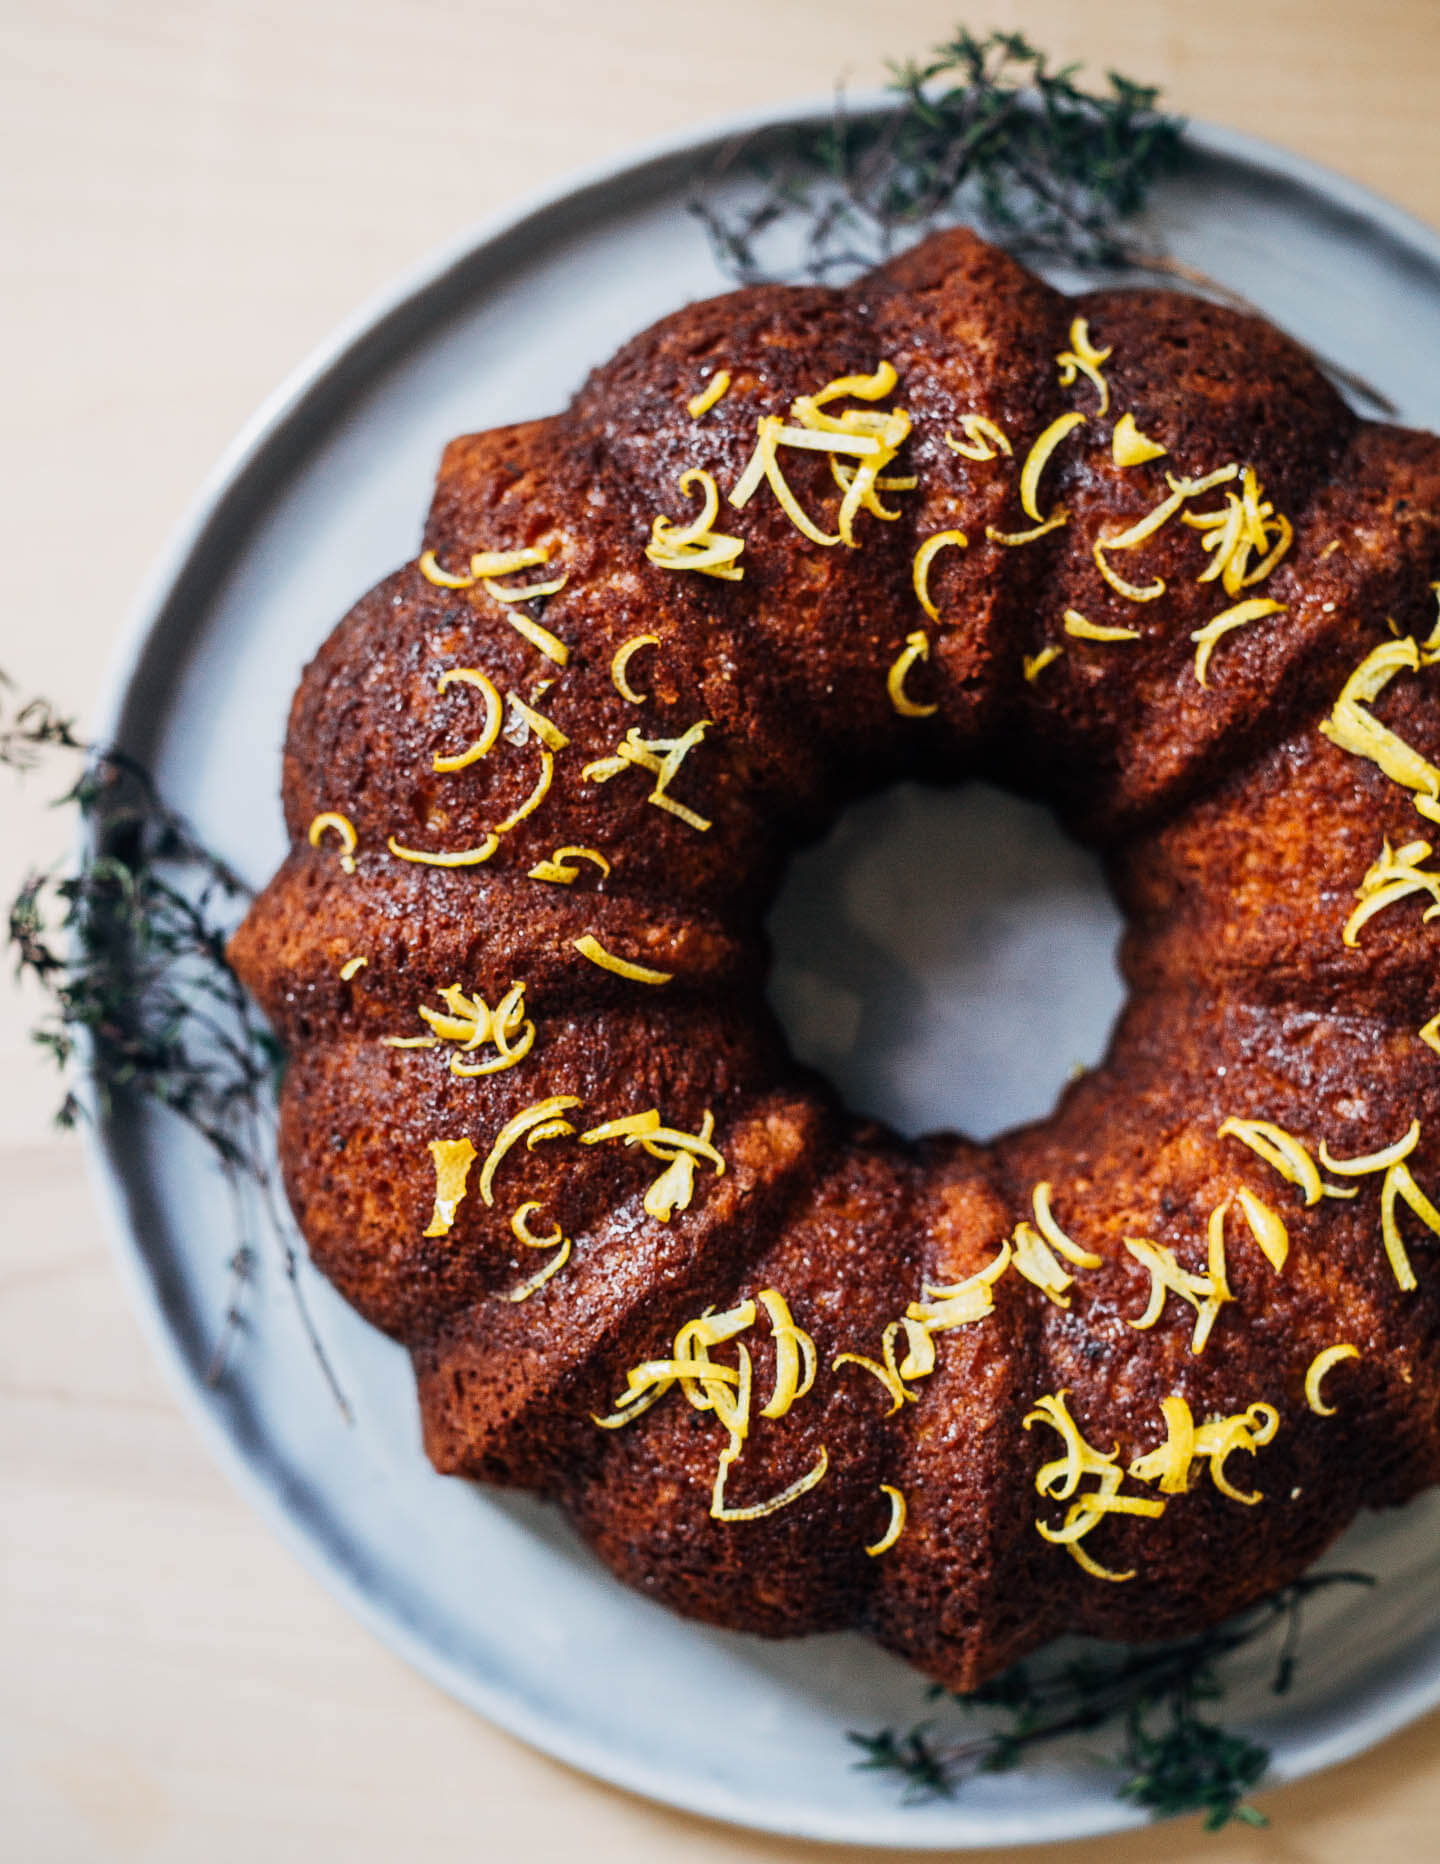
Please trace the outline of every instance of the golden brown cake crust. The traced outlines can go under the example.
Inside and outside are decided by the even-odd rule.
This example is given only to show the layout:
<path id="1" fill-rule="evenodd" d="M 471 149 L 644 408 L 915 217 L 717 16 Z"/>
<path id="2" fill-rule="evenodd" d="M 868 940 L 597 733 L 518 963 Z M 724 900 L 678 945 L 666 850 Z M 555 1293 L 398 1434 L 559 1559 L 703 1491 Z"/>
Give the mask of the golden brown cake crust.
<path id="1" fill-rule="evenodd" d="M 1413 789 L 1319 731 L 1352 671 L 1387 640 L 1428 637 L 1440 564 L 1440 441 L 1356 420 L 1301 350 L 1262 321 L 1173 293 L 1109 291 L 1070 301 L 964 230 L 939 235 L 846 290 L 755 288 L 689 307 L 642 334 L 593 375 L 566 414 L 451 442 L 424 533 L 427 553 L 360 600 L 308 667 L 291 711 L 283 789 L 292 852 L 233 940 L 232 959 L 292 1052 L 280 1125 L 285 1184 L 318 1267 L 414 1356 L 427 1449 L 438 1468 L 552 1494 L 621 1577 L 698 1618 L 777 1635 L 856 1624 L 952 1687 L 968 1687 L 1064 1627 L 1140 1639 L 1209 1623 L 1293 1577 L 1363 1506 L 1395 1503 L 1440 1477 L 1440 1271 L 1418 1207 L 1397 1205 L 1417 1286 L 1403 1291 L 1380 1236 L 1381 1172 L 1346 1179 L 1312 1201 L 1225 1122 L 1262 1121 L 1344 1161 L 1420 1131 L 1404 1164 L 1419 1188 L 1440 1185 L 1440 1057 L 1418 1033 L 1440 1006 L 1423 884 L 1342 937 L 1376 856 L 1426 839 Z M 1102 855 L 1128 919 L 1122 959 L 1132 995 L 1104 1063 L 1070 1088 L 1053 1116 L 984 1150 L 946 1137 L 911 1146 L 855 1121 L 791 1059 L 763 1003 L 763 917 L 788 853 L 854 797 L 906 774 L 954 783 L 978 772 L 1045 799 Z M 767 489 L 714 524 L 743 543 L 743 581 L 724 581 L 647 561 L 653 519 L 693 517 L 679 477 L 700 467 L 726 492 L 743 476 L 763 417 L 888 360 L 910 421 L 889 522 L 862 512 L 853 548 L 811 542 Z M 815 1356 L 814 1383 L 768 1417 L 783 1338 L 761 1302 L 743 1336 L 755 1394 L 722 1504 L 761 1508 L 824 1465 L 823 1477 L 770 1513 L 715 1517 L 721 1417 L 674 1387 L 619 1428 L 599 1428 L 641 1362 L 666 1360 L 684 1323 L 778 1290 Z M 1062 1396 L 1088 1446 L 1126 1466 L 1165 1441 L 1162 1401 L 1184 1397 L 1196 1425 L 1274 1406 L 1273 1437 L 1175 1484 L 1127 1476 L 1122 1491 L 1164 1508 L 1097 1518 L 1081 1549 L 1119 1584 L 1036 1531 L 1061 1528 L 1070 1496 L 1035 1492 L 1061 1438 L 1034 1407 Z M 1101 577 L 1094 548 L 1154 511 L 1168 485 L 1242 465 L 1294 536 L 1260 584 L 1222 593 L 1195 527 L 1170 521 L 1113 565 L 1165 595 L 1142 603 Z M 941 1331 L 899 1408 L 875 1370 L 886 1326 L 983 1270 L 1033 1213 L 1040 1183 L 1079 1250 L 1062 1306 L 1012 1264 L 994 1281 L 991 1311 Z M 457 1078 L 454 1038 L 410 1049 L 449 985 L 495 1004 L 518 982 L 534 1037 L 523 1061 Z M 698 1161 L 690 1202 L 658 1216 L 643 1203 L 666 1155 L 583 1132 L 654 1108 L 672 1132 L 713 1132 L 725 1175 Z M 1230 1292 L 1196 1352 L 1197 1304 L 1173 1292 L 1140 1330 L 1153 1282 L 1134 1238 L 1203 1281 L 1218 1209 Z M 1371 708 L 1422 759 L 1440 759 L 1440 713 L 1417 654 Z M 510 606 L 463 575 L 473 553 L 530 550 L 565 583 L 544 601 Z M 654 806 L 653 772 L 594 773 L 630 733 L 668 745 L 704 721 L 670 788 L 689 817 Z M 1086 414 L 1044 469 L 1040 498 L 1066 521 L 1021 546 L 1020 465 L 1039 434 L 1069 410 Z M 505 710 L 504 734 L 462 771 L 435 771 L 482 729 L 479 688 L 436 683 L 455 668 L 483 670 Z M 783 469 L 803 509 L 833 523 L 839 493 L 825 454 L 794 450 Z M 518 1302 L 540 1259 L 511 1226 L 521 1198 L 571 1243 L 563 1268 Z M 480 1186 L 495 1137 L 545 1099 L 574 1130 L 517 1142 Z M 1080 317 L 1104 348 L 1105 414 L 1093 380 L 1056 373 Z M 1239 598 L 1273 605 L 1219 640 L 1202 684 L 1193 636 Z M 437 1143 L 475 1147 L 468 1183 L 442 1223 Z M 977 414 L 1013 441 L 1013 457 L 972 458 L 952 444 Z M 1111 443 L 1122 412 L 1165 456 L 1121 466 Z M 1358 1352 L 1330 1372 L 1322 1416 L 1305 1388 L 1315 1356 L 1342 1341 Z M 955 530 L 966 540 L 933 557 L 926 615 L 911 580 L 922 541 Z M 1289 1255 L 1276 1267 L 1244 1212 L 1257 1206 L 1283 1222 Z M 530 873 L 574 845 L 597 851 L 565 885 Z M 623 696 L 611 662 L 636 635 L 652 636 L 628 664 L 642 704 Z M 664 984 L 603 969 L 575 946 L 585 937 Z M 446 868 L 392 854 L 487 849 L 483 862 Z M 1135 636 L 1118 642 L 1067 633 L 1066 611 Z M 306 837 L 328 811 L 354 826 L 353 873 L 333 830 Z M 904 1532 L 875 1557 L 891 1509 L 884 1484 L 906 1498 Z M 720 369 L 730 388 L 700 419 L 685 404 Z M 1185 509 L 1223 510 L 1224 484 Z M 919 631 L 900 687 L 886 677 Z"/>

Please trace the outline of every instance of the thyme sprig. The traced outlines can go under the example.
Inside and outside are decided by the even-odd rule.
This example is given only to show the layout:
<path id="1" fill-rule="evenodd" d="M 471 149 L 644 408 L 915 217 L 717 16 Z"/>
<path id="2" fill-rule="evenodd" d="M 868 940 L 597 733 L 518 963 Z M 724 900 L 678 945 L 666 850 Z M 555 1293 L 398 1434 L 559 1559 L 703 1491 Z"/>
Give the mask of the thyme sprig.
<path id="1" fill-rule="evenodd" d="M 1008 1724 L 958 1739 L 941 1736 L 927 1720 L 903 1732 L 851 1733 L 849 1739 L 865 1753 L 855 1766 L 894 1774 L 903 1781 L 905 1803 L 952 1797 L 970 1776 L 1014 1768 L 1033 1749 L 1077 1733 L 1119 1725 L 1123 1738 L 1108 1763 L 1122 1775 L 1117 1793 L 1159 1818 L 1199 1811 L 1209 1831 L 1235 1820 L 1258 1826 L 1267 1822 L 1245 1799 L 1262 1780 L 1271 1759 L 1265 1746 L 1203 1717 L 1200 1707 L 1224 1695 L 1219 1665 L 1284 1624 L 1271 1685 L 1274 1694 L 1287 1693 L 1296 1673 L 1303 1606 L 1314 1593 L 1338 1585 L 1374 1585 L 1371 1574 L 1337 1571 L 1304 1576 L 1219 1627 L 1172 1642 L 1071 1659 L 1051 1668 L 1024 1661 L 967 1695 L 931 1690 L 932 1698 L 947 1698 L 966 1710 L 997 1710 L 1008 1716 Z"/>
<path id="2" fill-rule="evenodd" d="M 225 939 L 249 891 L 229 866 L 205 847 L 182 817 L 164 803 L 147 771 L 119 749 L 88 746 L 55 707 L 38 698 L 16 706 L 0 723 L 0 761 L 24 773 L 57 749 L 81 756 L 80 774 L 57 802 L 77 810 L 84 832 L 83 850 L 75 866 L 29 872 L 9 908 L 7 935 L 18 975 L 37 983 L 47 1002 L 32 1037 L 67 1074 L 79 1062 L 97 1113 L 108 1117 L 122 1097 L 134 1096 L 166 1109 L 193 1129 L 207 1145 L 227 1186 L 239 1240 L 230 1257 L 231 1287 L 224 1324 L 207 1376 L 219 1380 L 235 1335 L 244 1327 L 243 1300 L 257 1260 L 251 1237 L 262 1227 L 275 1239 L 286 1279 L 313 1351 L 344 1414 L 350 1411 L 305 1303 L 292 1227 L 279 1205 L 270 1161 L 276 1086 L 285 1056 L 226 960 Z M 86 1097 L 67 1086 L 55 1117 L 62 1127 L 72 1127 L 89 1111 Z M 15 685 L 0 673 L 7 694 Z"/>
<path id="3" fill-rule="evenodd" d="M 890 65 L 894 107 L 880 116 L 852 115 L 841 92 L 830 125 L 750 168 L 760 192 L 743 206 L 727 213 L 704 191 L 692 201 L 725 270 L 746 283 L 768 277 L 761 238 L 784 227 L 801 236 L 801 256 L 793 271 L 815 282 L 833 282 L 881 262 L 924 233 L 964 218 L 1013 251 L 1062 259 L 1082 268 L 1114 268 L 1135 261 L 1124 225 L 1143 209 L 1157 180 L 1181 166 L 1184 122 L 1157 110 L 1158 90 L 1111 71 L 1106 87 L 1091 91 L 1077 82 L 1078 64 L 1052 69 L 1046 56 L 1019 33 L 993 32 L 980 38 L 963 28 L 924 60 Z M 746 149 L 729 150 L 720 172 L 735 168 Z"/>

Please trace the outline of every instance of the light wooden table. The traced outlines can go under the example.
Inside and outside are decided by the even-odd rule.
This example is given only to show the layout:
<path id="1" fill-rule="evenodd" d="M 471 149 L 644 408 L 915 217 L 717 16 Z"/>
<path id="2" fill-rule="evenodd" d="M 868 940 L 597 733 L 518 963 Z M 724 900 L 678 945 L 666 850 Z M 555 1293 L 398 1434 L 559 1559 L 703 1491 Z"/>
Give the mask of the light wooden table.
<path id="1" fill-rule="evenodd" d="M 264 394 L 351 307 L 430 247 L 552 177 L 651 135 L 734 109 L 879 77 L 884 56 L 917 53 L 949 30 L 954 0 L 730 0 L 726 7 L 684 8 L 658 0 L 376 0 L 0 1 L 0 251 L 5 467 L 0 513 L 0 667 L 84 715 L 141 574 L 215 455 Z M 20 1864 L 102 1860 L 391 1860 L 421 1855 L 652 1860 L 794 1859 L 818 1853 L 680 1818 L 601 1787 L 523 1749 L 438 1694 L 383 1649 L 300 1570 L 215 1471 L 151 1361 L 101 1241 L 75 1145 L 47 1128 L 54 1085 L 25 1038 L 35 1005 L 7 990 L 0 997 L 0 1383 L 0 1853 Z M 1194 6 L 1143 0 L 989 2 L 973 22 L 1022 26 L 1053 52 L 1162 82 L 1174 107 L 1260 133 L 1325 161 L 1440 223 L 1440 13 L 1429 0 L 1210 0 Z M 1440 1757 L 1433 1718 L 1360 1761 L 1265 1800 L 1274 1829 L 1207 1840 L 1191 1825 L 1066 1852 L 1078 1860 L 1329 1861 L 1440 1856 Z M 0 879 L 7 897 L 26 863 L 60 853 L 67 831 L 35 779 L 19 794 L 4 776 Z"/>

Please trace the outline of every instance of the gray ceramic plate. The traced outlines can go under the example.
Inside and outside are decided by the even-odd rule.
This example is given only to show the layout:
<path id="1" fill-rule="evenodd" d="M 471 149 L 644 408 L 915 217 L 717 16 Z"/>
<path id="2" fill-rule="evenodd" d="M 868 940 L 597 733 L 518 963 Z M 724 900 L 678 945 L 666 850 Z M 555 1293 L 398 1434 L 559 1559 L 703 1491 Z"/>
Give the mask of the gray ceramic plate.
<path id="1" fill-rule="evenodd" d="M 891 1782 L 853 1769 L 845 1731 L 915 1721 L 926 1708 L 916 1676 L 851 1636 L 777 1646 L 684 1624 L 613 1583 L 548 1511 L 434 1476 L 421 1456 L 408 1362 L 313 1279 L 308 1294 L 358 1416 L 348 1429 L 327 1397 L 274 1268 L 259 1285 L 254 1323 L 221 1390 L 203 1382 L 225 1304 L 231 1218 L 210 1162 L 173 1121 L 129 1114 L 104 1125 L 94 1155 L 120 1254 L 158 1347 L 223 1463 L 309 1566 L 394 1648 L 482 1714 L 576 1767 L 674 1805 L 770 1831 L 852 1842 L 945 1849 L 1101 1833 L 1135 1821 L 1092 1755 L 1075 1747 L 1023 1772 L 980 1779 L 955 1801 L 902 1809 Z M 244 874 L 261 881 L 282 856 L 277 759 L 287 704 L 302 665 L 352 599 L 414 550 L 440 447 L 450 434 L 550 412 L 623 339 L 661 313 L 725 285 L 683 201 L 691 179 L 737 131 L 820 120 L 828 106 L 730 125 L 590 175 L 466 239 L 353 320 L 256 418 L 208 483 L 143 602 L 114 679 L 104 728 L 154 769 L 163 791 Z M 948 1124 L 983 1135 L 1048 1108 L 1069 1065 L 1098 1057 L 1120 996 L 1113 961 L 1117 922 L 1093 869 L 1038 812 L 983 790 L 940 799 L 910 790 L 879 799 L 842 823 L 826 858 L 801 861 L 778 911 L 775 995 L 800 1047 L 860 1105 L 910 1130 Z M 1440 239 L 1336 177 L 1240 137 L 1197 128 L 1198 167 L 1167 190 L 1157 216 L 1172 250 L 1243 291 L 1285 328 L 1376 381 L 1415 423 L 1440 426 Z M 1433 1500 L 1350 1534 L 1339 1558 L 1382 1576 L 1374 1594 L 1322 1599 L 1299 1687 L 1281 1702 L 1268 1694 L 1262 1665 L 1238 1683 L 1230 1708 L 1275 1748 L 1275 1778 L 1292 1779 L 1360 1750 L 1440 1701 L 1440 1510 Z"/>

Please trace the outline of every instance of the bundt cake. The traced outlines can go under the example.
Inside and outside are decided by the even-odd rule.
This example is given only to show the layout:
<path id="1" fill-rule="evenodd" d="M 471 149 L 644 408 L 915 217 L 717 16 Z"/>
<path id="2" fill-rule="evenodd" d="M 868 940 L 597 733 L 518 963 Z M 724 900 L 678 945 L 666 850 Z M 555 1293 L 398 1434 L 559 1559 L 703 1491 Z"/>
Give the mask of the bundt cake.
<path id="1" fill-rule="evenodd" d="M 1440 440 L 1356 419 L 1303 350 L 1259 319 L 1171 292 L 1114 289 L 1068 299 L 965 230 L 944 232 L 845 288 L 746 288 L 670 315 L 594 373 L 565 414 L 454 440 L 445 451 L 420 557 L 359 600 L 309 665 L 293 705 L 283 767 L 290 854 L 233 939 L 232 960 L 290 1050 L 279 1133 L 287 1193 L 318 1268 L 414 1358 L 426 1450 L 438 1470 L 551 1495 L 616 1575 L 696 1619 L 775 1636 L 854 1626 L 961 1690 L 1065 1629 L 1136 1641 L 1200 1628 L 1291 1579 L 1363 1508 L 1399 1503 L 1440 1474 L 1440 992 L 1430 920 L 1440 914 L 1439 706 Z M 1126 1003 L 1105 1061 L 1070 1084 L 1053 1116 L 983 1147 L 949 1134 L 911 1143 L 854 1116 L 791 1056 L 764 999 L 766 915 L 788 855 L 858 796 L 908 776 L 951 785 L 979 775 L 1046 802 L 1102 861 L 1125 916 Z"/>

